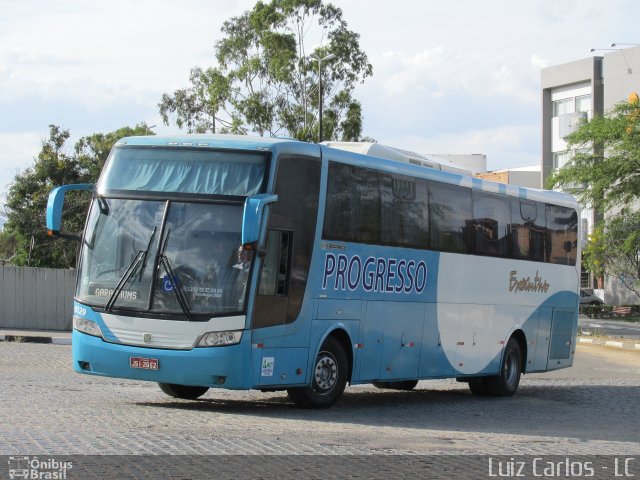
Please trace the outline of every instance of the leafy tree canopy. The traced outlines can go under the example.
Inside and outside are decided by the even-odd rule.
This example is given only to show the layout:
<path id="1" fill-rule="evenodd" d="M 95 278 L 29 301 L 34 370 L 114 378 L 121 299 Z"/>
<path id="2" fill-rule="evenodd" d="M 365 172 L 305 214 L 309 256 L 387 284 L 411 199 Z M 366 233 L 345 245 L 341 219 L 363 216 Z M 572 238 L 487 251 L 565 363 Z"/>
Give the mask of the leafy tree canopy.
<path id="1" fill-rule="evenodd" d="M 66 184 L 87 183 L 95 183 L 113 145 L 122 137 L 136 135 L 147 135 L 154 134 L 144 123 L 133 128 L 127 127 L 106 134 L 98 133 L 79 139 L 70 153 L 66 147 L 70 135 L 69 131 L 54 125 L 49 126 L 49 136 L 43 143 L 42 148 L 34 162 L 33 166 L 16 175 L 9 188 L 5 208 L 6 222 L 0 236 L 0 258 L 19 266 L 29 265 L 39 267 L 70 268 L 75 266 L 77 244 L 54 239 L 46 235 L 46 207 L 49 193 L 54 187 Z M 81 192 L 69 192 L 65 198 L 64 229 L 69 232 L 80 232 L 83 228 L 90 199 L 88 194 Z"/>
<path id="2" fill-rule="evenodd" d="M 576 151 L 572 160 L 549 178 L 548 187 L 561 187 L 575 194 L 583 205 L 592 206 L 605 213 L 605 220 L 596 225 L 584 250 L 585 267 L 598 276 L 608 275 L 619 279 L 625 287 L 640 296 L 640 215 L 638 211 L 640 195 L 640 105 L 637 96 L 630 96 L 629 101 L 619 103 L 605 116 L 595 116 L 591 121 L 585 122 L 568 137 L 568 148 Z"/>
<path id="3" fill-rule="evenodd" d="M 326 139 L 359 140 L 362 128 L 362 113 L 360 103 L 352 97 L 356 85 L 372 74 L 372 67 L 359 45 L 359 34 L 349 30 L 340 9 L 321 0 L 272 0 L 268 2 L 258 1 L 253 9 L 224 23 L 222 29 L 224 36 L 215 46 L 215 56 L 219 66 L 206 69 L 192 68 L 190 76 L 190 86 L 162 96 L 159 106 L 164 122 L 168 125 L 172 116 L 180 128 L 186 127 L 189 132 L 245 133 L 251 131 L 261 135 L 288 136 L 307 141 L 318 139 L 319 81 L 318 59 L 334 56 L 322 63 L 323 113 L 323 130 Z"/>
<path id="4" fill-rule="evenodd" d="M 584 251 L 585 264 L 588 269 L 598 276 L 607 275 L 618 279 L 622 285 L 640 297 L 640 211 L 621 213 L 596 226 Z"/>

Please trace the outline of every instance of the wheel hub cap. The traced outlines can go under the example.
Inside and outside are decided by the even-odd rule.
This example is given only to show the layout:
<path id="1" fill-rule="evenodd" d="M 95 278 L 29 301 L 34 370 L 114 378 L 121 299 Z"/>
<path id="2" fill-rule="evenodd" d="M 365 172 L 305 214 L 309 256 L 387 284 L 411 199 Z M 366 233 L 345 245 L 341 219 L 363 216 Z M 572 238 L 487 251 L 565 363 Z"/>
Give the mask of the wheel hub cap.
<path id="1" fill-rule="evenodd" d="M 320 391 L 328 391 L 336 384 L 337 378 L 337 362 L 331 357 L 327 356 L 323 356 L 318 359 L 315 370 L 315 382 Z"/>

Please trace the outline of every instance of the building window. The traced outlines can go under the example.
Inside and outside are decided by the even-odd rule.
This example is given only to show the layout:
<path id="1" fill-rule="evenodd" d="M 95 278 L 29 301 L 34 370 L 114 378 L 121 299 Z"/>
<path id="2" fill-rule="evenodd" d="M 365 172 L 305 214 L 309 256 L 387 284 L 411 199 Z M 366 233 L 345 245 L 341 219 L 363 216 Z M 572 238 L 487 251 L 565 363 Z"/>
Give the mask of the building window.
<path id="1" fill-rule="evenodd" d="M 586 217 L 581 219 L 582 225 L 582 241 L 586 243 L 588 241 L 589 233 L 589 221 Z"/>
<path id="2" fill-rule="evenodd" d="M 591 95 L 584 95 L 575 97 L 575 112 L 589 112 L 591 109 Z"/>
<path id="3" fill-rule="evenodd" d="M 590 288 L 590 276 L 589 272 L 583 271 L 581 273 L 580 283 L 580 287 L 583 288 Z"/>
<path id="4" fill-rule="evenodd" d="M 557 100 L 553 102 L 553 117 L 557 117 L 561 115 L 569 113 L 573 113 L 574 102 L 574 98 L 569 98 L 565 99 Z"/>
<path id="5" fill-rule="evenodd" d="M 562 152 L 557 152 L 553 153 L 553 168 L 555 169 L 559 169 L 563 167 L 572 157 L 571 152 L 569 151 L 566 151 Z"/>

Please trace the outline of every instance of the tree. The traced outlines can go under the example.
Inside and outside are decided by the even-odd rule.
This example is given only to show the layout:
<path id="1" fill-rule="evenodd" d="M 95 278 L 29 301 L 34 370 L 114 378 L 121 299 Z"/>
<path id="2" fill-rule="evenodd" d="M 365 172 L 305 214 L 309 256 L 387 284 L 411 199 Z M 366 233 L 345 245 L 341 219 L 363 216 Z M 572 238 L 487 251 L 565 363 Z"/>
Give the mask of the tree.
<path id="1" fill-rule="evenodd" d="M 261 135 L 290 136 L 301 140 L 310 141 L 318 138 L 319 82 L 317 58 L 333 57 L 322 64 L 323 71 L 322 88 L 325 101 L 323 127 L 326 139 L 359 140 L 362 128 L 361 104 L 353 98 L 353 91 L 357 83 L 372 75 L 372 67 L 359 45 L 359 35 L 350 30 L 342 17 L 342 10 L 321 0 L 271 0 L 268 4 L 258 0 L 253 9 L 224 23 L 222 29 L 224 38 L 214 45 L 218 67 L 206 69 L 195 68 L 191 71 L 189 87 L 164 95 L 159 106 L 164 122 L 168 125 L 172 115 L 179 127 L 187 127 L 189 132 L 217 132 L 244 133 L 252 131 Z"/>
<path id="2" fill-rule="evenodd" d="M 640 297 L 640 212 L 636 211 L 629 213 L 622 213 L 595 227 L 584 252 L 585 263 L 588 269 L 596 274 L 611 276 L 619 280 L 622 285 Z"/>
<path id="3" fill-rule="evenodd" d="M 640 244 L 640 215 L 637 210 L 640 196 L 640 105 L 637 96 L 630 96 L 629 102 L 620 102 L 605 116 L 596 116 L 590 121 L 582 123 L 568 138 L 568 148 L 577 152 L 569 163 L 553 174 L 547 183 L 548 188 L 561 187 L 575 194 L 583 205 L 594 206 L 601 212 L 606 212 L 607 219 L 596 225 L 584 252 L 585 266 L 596 275 L 606 274 L 618 278 L 624 286 L 640 296 L 640 273 L 638 259 Z"/>
<path id="4" fill-rule="evenodd" d="M 76 143 L 72 154 L 67 153 L 66 145 L 70 135 L 69 131 L 54 125 L 49 126 L 49 138 L 44 141 L 40 152 L 34 162 L 33 166 L 16 175 L 9 188 L 5 209 L 6 222 L 0 236 L 0 258 L 20 266 L 27 265 L 41 267 L 71 268 L 75 266 L 77 244 L 71 242 L 54 239 L 46 235 L 45 220 L 47 202 L 49 193 L 54 187 L 65 184 L 88 183 L 95 183 L 113 144 L 124 136 L 153 134 L 144 123 L 133 128 L 126 127 L 106 134 L 96 134 L 82 138 Z M 85 192 L 68 192 L 65 201 L 65 218 L 64 229 L 69 232 L 80 232 L 83 228 L 90 199 Z"/>

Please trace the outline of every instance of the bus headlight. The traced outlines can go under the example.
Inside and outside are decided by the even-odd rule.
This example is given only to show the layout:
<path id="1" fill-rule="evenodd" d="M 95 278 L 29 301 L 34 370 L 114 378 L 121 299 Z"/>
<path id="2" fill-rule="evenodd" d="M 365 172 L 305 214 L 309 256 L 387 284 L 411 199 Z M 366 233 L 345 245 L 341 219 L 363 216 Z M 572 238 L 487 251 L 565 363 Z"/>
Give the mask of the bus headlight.
<path id="1" fill-rule="evenodd" d="M 102 333 L 99 326 L 94 321 L 79 317 L 73 315 L 73 325 L 74 329 L 92 336 L 102 337 Z"/>
<path id="2" fill-rule="evenodd" d="M 222 331 L 220 332 L 210 332 L 203 335 L 199 342 L 197 346 L 202 347 L 211 347 L 233 345 L 239 343 L 242 337 L 242 331 Z"/>

